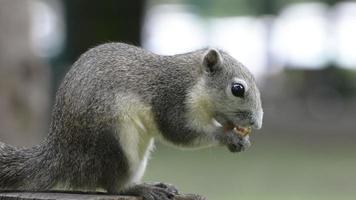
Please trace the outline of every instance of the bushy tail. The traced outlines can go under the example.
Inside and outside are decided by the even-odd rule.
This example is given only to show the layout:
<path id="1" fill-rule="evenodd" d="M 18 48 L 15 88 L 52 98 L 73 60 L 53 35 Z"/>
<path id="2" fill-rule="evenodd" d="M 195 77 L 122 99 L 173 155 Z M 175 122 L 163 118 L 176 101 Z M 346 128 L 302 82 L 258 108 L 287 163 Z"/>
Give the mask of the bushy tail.
<path id="1" fill-rule="evenodd" d="M 0 142 L 0 189 L 11 190 L 17 189 L 18 190 L 45 190 L 50 188 L 53 184 L 53 177 L 49 182 L 50 178 L 49 175 L 53 168 L 53 166 L 45 166 L 51 162 L 46 160 L 45 151 L 43 151 L 41 146 L 37 146 L 29 148 L 17 148 Z"/>

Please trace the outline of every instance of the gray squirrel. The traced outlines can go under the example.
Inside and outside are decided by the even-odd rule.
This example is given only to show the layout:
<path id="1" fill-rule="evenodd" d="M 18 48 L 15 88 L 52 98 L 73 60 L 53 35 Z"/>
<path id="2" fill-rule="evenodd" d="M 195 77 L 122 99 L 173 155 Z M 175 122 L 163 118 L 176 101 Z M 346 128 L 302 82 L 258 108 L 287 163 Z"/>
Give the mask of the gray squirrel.
<path id="1" fill-rule="evenodd" d="M 191 148 L 224 145 L 232 152 L 240 152 L 250 145 L 248 136 L 242 137 L 232 129 L 226 130 L 226 126 L 238 127 L 242 130 L 246 127 L 261 128 L 263 115 L 259 91 L 253 77 L 247 68 L 223 51 L 212 48 L 207 48 L 184 54 L 169 56 L 158 55 L 137 47 L 121 43 L 107 43 L 88 50 L 74 64 L 64 78 L 57 92 L 48 136 L 38 145 L 30 148 L 18 148 L 0 142 L 0 189 L 41 191 L 48 190 L 96 191 L 100 189 L 110 193 L 142 196 L 144 200 L 172 199 L 178 192 L 173 185 L 162 183 L 139 183 L 145 170 L 150 153 L 154 145 L 154 138 L 158 138 L 166 142 L 180 147 Z"/>

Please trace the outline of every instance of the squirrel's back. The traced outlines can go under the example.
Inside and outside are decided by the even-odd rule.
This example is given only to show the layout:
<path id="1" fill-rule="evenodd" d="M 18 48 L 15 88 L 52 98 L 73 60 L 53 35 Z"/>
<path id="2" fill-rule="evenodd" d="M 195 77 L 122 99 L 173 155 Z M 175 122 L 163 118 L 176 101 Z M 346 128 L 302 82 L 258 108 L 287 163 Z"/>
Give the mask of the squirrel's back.
<path id="1" fill-rule="evenodd" d="M 179 81 L 181 84 L 190 82 L 194 83 L 197 79 L 199 67 L 199 62 L 201 62 L 203 51 L 171 56 L 163 56 L 155 54 L 141 48 L 126 44 L 120 43 L 107 43 L 91 49 L 82 55 L 74 64 L 64 79 L 61 87 L 58 93 L 64 93 L 70 95 L 81 95 L 90 94 L 86 91 L 94 90 L 100 96 L 107 94 L 108 91 L 113 92 L 131 91 L 136 93 L 140 93 L 144 98 L 149 100 L 152 96 L 162 91 L 157 91 L 158 87 L 163 84 L 166 87 L 170 87 L 170 85 L 176 89 L 175 81 Z M 64 92 L 61 88 L 65 88 Z"/>

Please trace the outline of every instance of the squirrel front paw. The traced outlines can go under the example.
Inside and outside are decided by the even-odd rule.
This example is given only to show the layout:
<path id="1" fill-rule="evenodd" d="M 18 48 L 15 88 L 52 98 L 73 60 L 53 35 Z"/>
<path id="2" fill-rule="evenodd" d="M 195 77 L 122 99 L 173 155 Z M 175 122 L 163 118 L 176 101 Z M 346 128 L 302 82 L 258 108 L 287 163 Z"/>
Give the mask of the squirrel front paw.
<path id="1" fill-rule="evenodd" d="M 232 152 L 239 152 L 243 151 L 252 145 L 251 144 L 251 143 L 248 135 L 244 136 L 244 137 L 239 134 L 236 134 L 233 130 L 226 132 L 220 139 L 221 143 L 227 146 L 231 153 Z"/>
<path id="2" fill-rule="evenodd" d="M 136 185 L 128 189 L 121 194 L 127 195 L 131 195 L 138 196 L 142 197 L 143 200 L 170 200 L 174 199 L 175 196 L 178 195 L 178 190 L 173 185 L 159 182 L 160 183 L 151 183 L 153 184 L 145 183 Z"/>

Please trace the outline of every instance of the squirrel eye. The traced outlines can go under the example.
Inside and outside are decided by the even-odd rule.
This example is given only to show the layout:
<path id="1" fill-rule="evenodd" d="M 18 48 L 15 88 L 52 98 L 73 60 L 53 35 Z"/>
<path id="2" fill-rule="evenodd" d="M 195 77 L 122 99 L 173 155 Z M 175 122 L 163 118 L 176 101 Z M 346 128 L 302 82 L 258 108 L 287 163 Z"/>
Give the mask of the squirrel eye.
<path id="1" fill-rule="evenodd" d="M 245 89 L 243 85 L 239 83 L 233 83 L 231 89 L 232 94 L 237 97 L 242 97 L 240 98 L 244 97 L 245 91 Z"/>

